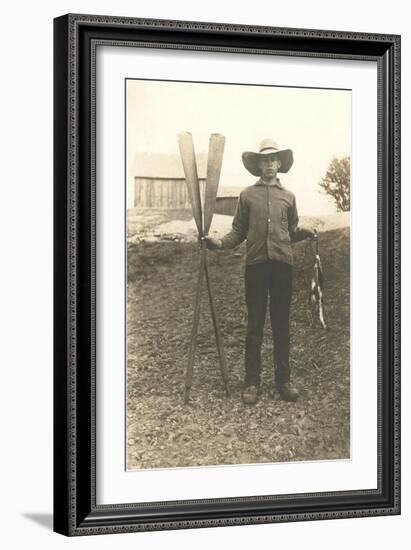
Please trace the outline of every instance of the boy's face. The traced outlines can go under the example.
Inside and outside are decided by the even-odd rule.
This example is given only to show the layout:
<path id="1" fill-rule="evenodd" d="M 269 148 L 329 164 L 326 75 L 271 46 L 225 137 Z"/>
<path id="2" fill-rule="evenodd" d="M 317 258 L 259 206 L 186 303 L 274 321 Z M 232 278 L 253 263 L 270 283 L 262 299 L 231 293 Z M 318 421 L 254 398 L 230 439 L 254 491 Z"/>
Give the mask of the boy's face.
<path id="1" fill-rule="evenodd" d="M 263 155 L 259 157 L 259 165 L 261 176 L 264 181 L 269 181 L 276 178 L 278 170 L 281 166 L 281 162 L 279 158 L 274 154 L 269 154 L 267 155 Z"/>

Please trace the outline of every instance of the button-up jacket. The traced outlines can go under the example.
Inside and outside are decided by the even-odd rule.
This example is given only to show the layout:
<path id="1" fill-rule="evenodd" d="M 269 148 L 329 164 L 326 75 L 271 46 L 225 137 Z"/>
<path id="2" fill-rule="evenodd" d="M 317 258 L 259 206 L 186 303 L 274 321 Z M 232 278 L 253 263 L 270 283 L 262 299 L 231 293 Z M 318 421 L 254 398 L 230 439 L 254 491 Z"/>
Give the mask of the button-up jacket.
<path id="1" fill-rule="evenodd" d="M 295 195 L 283 187 L 278 179 L 272 184 L 267 184 L 260 179 L 255 184 L 244 189 L 240 194 L 233 220 L 231 231 L 222 238 L 222 249 L 232 249 L 246 239 L 246 265 L 273 260 L 277 260 L 292 265 L 293 259 L 291 244 L 306 237 L 305 231 L 298 228 L 299 217 L 297 211 Z"/>

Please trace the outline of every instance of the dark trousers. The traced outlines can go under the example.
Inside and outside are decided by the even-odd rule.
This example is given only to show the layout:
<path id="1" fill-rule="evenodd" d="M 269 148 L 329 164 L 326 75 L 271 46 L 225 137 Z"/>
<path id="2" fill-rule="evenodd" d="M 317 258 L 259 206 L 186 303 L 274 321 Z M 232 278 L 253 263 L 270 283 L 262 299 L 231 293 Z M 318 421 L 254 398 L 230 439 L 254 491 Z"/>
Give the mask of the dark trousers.
<path id="1" fill-rule="evenodd" d="M 261 350 L 268 298 L 273 341 L 274 380 L 277 387 L 289 381 L 289 316 L 292 288 L 292 266 L 283 262 L 270 261 L 246 266 L 245 273 L 245 291 L 248 316 L 245 355 L 245 385 L 260 385 L 261 359 Z"/>

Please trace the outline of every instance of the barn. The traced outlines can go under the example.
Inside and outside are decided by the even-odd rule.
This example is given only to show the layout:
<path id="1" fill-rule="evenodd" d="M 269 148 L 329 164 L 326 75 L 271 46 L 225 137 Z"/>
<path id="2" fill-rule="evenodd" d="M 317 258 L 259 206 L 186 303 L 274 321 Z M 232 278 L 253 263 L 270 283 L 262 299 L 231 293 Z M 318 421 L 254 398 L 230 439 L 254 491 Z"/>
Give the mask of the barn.
<path id="1" fill-rule="evenodd" d="M 180 155 L 140 152 L 135 154 L 127 192 L 127 208 L 174 209 L 191 209 Z M 220 184 L 214 213 L 233 216 L 242 187 L 236 186 L 224 186 Z M 206 180 L 207 160 L 207 154 L 196 154 L 199 183 L 203 191 Z"/>
<path id="2" fill-rule="evenodd" d="M 137 208 L 180 209 L 190 209 L 190 205 L 184 175 L 181 159 L 179 155 L 146 153 L 142 152 L 135 154 L 132 172 L 129 183 L 127 206 Z M 204 186 L 206 176 L 207 154 L 197 154 L 197 168 L 200 185 Z"/>
<path id="3" fill-rule="evenodd" d="M 232 186 L 224 186 L 219 188 L 217 196 L 216 201 L 214 212 L 218 214 L 233 216 L 234 215 L 240 192 L 244 188 Z"/>

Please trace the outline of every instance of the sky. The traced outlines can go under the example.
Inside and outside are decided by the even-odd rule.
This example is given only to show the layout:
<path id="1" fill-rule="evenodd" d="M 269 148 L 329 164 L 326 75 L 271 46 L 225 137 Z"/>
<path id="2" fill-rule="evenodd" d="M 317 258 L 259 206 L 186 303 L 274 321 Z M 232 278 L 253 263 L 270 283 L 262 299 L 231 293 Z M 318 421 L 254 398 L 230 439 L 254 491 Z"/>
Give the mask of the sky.
<path id="1" fill-rule="evenodd" d="M 265 138 L 273 138 L 281 149 L 293 149 L 294 163 L 288 174 L 279 174 L 282 184 L 295 193 L 299 215 L 323 215 L 336 213 L 335 202 L 320 191 L 318 183 L 325 174 L 329 163 L 334 156 L 340 158 L 351 154 L 351 91 L 339 90 L 228 84 L 135 80 L 126 80 L 126 109 L 127 125 L 126 140 L 128 180 L 132 180 L 132 168 L 135 152 L 147 152 L 179 154 L 176 134 L 185 131 L 192 133 L 196 153 L 207 153 L 210 133 L 222 133 L 226 138 L 220 185 L 245 187 L 254 183 L 258 179 L 245 169 L 241 159 L 242 151 L 258 151 L 260 142 Z"/>

